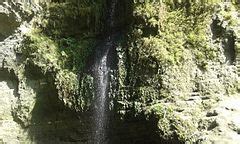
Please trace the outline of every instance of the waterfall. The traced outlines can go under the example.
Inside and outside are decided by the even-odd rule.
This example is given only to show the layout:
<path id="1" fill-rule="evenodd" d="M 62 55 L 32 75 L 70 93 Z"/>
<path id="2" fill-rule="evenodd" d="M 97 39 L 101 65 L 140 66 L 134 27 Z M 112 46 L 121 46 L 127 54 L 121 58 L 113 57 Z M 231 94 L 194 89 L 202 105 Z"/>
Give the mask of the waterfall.
<path id="1" fill-rule="evenodd" d="M 97 144 L 103 144 L 106 136 L 107 118 L 107 96 L 107 92 L 109 77 L 109 69 L 107 65 L 107 57 L 109 49 L 109 47 L 105 49 L 104 48 L 104 52 L 99 62 L 96 66 L 95 74 L 95 78 L 97 87 L 96 94 L 97 97 L 95 106 L 94 117 L 95 122 L 94 127 L 95 131 L 94 136 L 94 143 Z"/>
<path id="2" fill-rule="evenodd" d="M 94 121 L 94 137 L 93 135 L 94 140 L 94 144 L 103 144 L 107 143 L 106 139 L 107 137 L 107 133 L 106 129 L 108 124 L 108 109 L 107 98 L 109 82 L 109 72 L 110 68 L 108 66 L 108 61 L 109 49 L 114 47 L 113 46 L 113 42 L 111 34 L 110 35 L 105 41 L 104 41 L 102 45 L 98 46 L 96 51 L 94 71 L 96 87 L 96 101 L 94 111 L 94 117 L 93 115 Z M 111 31 L 114 25 L 114 17 L 117 0 L 112 0 L 110 9 L 109 13 L 108 22 L 110 29 L 109 29 L 111 33 Z"/>

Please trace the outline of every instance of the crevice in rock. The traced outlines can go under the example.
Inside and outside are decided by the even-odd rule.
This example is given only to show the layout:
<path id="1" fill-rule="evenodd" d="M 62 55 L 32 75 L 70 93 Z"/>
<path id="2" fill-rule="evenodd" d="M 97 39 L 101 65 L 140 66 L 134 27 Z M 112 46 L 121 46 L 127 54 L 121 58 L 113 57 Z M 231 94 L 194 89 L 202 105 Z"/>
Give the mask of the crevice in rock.
<path id="1" fill-rule="evenodd" d="M 212 33 L 213 34 L 212 39 L 216 40 L 216 39 L 221 37 L 223 35 L 224 31 L 224 30 L 221 26 L 221 24 L 220 26 L 221 21 L 217 19 L 214 19 L 212 22 L 211 26 L 210 24 Z"/>
<path id="2" fill-rule="evenodd" d="M 234 35 L 233 37 L 233 32 L 229 32 L 225 37 L 223 42 L 224 54 L 226 56 L 226 60 L 228 64 L 233 64 L 236 58 L 235 42 Z"/>
<path id="3" fill-rule="evenodd" d="M 221 42 L 222 48 L 223 46 L 224 54 L 226 58 L 225 62 L 228 64 L 232 65 L 235 61 L 236 57 L 235 43 L 235 39 L 234 36 L 233 31 L 227 29 L 221 26 L 223 22 L 216 18 L 217 19 L 213 19 L 213 21 L 211 25 L 212 37 L 212 39 L 216 42 Z"/>
<path id="4" fill-rule="evenodd" d="M 8 37 L 8 36 L 12 35 L 15 31 L 20 25 L 20 24 L 17 20 L 15 15 L 11 13 L 12 14 L 1 13 L 0 11 L 0 20 L 1 18 L 0 25 L 0 41 L 2 41 Z"/>

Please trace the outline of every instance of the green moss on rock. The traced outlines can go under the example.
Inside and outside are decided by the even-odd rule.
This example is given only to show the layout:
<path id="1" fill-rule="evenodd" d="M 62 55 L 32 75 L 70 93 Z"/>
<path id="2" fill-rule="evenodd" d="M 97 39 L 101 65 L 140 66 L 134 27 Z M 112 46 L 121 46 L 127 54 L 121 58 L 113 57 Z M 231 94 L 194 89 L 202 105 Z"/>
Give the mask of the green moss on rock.
<path id="1" fill-rule="evenodd" d="M 133 9 L 134 23 L 130 31 L 126 46 L 119 48 L 118 53 L 119 57 L 118 68 L 118 86 L 116 106 L 118 111 L 123 117 L 131 115 L 139 116 L 143 113 L 148 117 L 155 116 L 158 120 L 158 125 L 160 136 L 165 139 L 170 139 L 193 143 L 201 140 L 202 130 L 198 124 L 202 117 L 206 116 L 205 112 L 213 107 L 220 101 L 222 96 L 229 96 L 237 92 L 239 80 L 234 63 L 228 62 L 228 58 L 224 51 L 232 48 L 224 43 L 224 39 L 231 40 L 232 36 L 231 30 L 234 26 L 234 22 L 230 22 L 234 15 L 235 9 L 229 10 L 230 14 L 226 12 L 226 19 L 219 20 L 219 27 L 213 26 L 215 21 L 214 15 L 222 14 L 216 11 L 219 3 L 214 2 L 204 3 L 198 2 L 194 3 L 182 2 L 171 3 L 151 2 L 136 2 Z M 218 37 L 214 31 L 220 27 L 222 30 Z M 221 9 L 227 3 L 221 3 Z M 224 21 L 229 22 L 223 27 Z"/>
<path id="2" fill-rule="evenodd" d="M 46 75 L 50 74 L 55 81 L 55 85 L 58 92 L 59 99 L 63 101 L 65 105 L 77 111 L 85 111 L 90 107 L 94 93 L 93 88 L 93 83 L 91 76 L 79 77 L 81 75 L 85 75 L 84 70 L 86 66 L 87 59 L 91 54 L 96 41 L 95 34 L 99 32 L 92 29 L 92 25 L 96 25 L 96 30 L 100 30 L 97 25 L 101 22 L 100 17 L 101 13 L 96 9 L 100 9 L 100 3 L 91 4 L 89 3 L 84 3 L 76 6 L 75 3 L 50 3 L 45 6 L 42 11 L 42 15 L 34 18 L 32 31 L 25 36 L 24 41 L 24 45 L 19 51 L 22 55 L 22 63 L 26 65 L 32 64 L 40 68 L 41 72 Z M 85 23 L 79 22 L 77 17 L 82 17 Z M 72 32 L 69 28 L 75 29 Z M 80 29 L 78 23 L 81 23 Z M 95 15 L 94 19 L 91 15 Z"/>

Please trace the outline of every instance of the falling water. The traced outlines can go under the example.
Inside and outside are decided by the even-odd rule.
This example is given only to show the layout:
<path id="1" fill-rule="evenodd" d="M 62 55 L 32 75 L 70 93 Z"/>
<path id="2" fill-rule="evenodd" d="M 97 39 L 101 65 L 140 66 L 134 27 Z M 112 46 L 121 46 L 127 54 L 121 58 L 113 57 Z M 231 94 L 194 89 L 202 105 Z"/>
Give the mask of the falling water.
<path id="1" fill-rule="evenodd" d="M 107 95 L 108 91 L 109 81 L 109 74 L 108 59 L 109 49 L 113 47 L 113 41 L 111 36 L 109 36 L 103 43 L 103 45 L 100 45 L 97 49 L 95 64 L 95 68 L 94 73 L 95 73 L 96 91 L 96 100 L 94 114 L 94 121 L 95 119 L 94 128 L 94 144 L 103 144 L 107 143 L 106 139 L 107 135 L 106 126 L 107 128 L 108 114 Z M 110 27 L 110 33 L 114 23 L 114 16 L 116 4 L 117 0 L 112 0 L 111 7 L 110 9 L 108 23 Z"/>

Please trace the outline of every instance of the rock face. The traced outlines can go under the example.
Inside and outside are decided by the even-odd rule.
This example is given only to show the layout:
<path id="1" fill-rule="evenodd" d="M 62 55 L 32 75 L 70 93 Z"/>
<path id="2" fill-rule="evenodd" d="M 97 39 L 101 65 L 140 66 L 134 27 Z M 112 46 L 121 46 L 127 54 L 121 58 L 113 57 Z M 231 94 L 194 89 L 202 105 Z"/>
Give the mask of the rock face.
<path id="1" fill-rule="evenodd" d="M 185 5 L 166 3 L 167 7 L 159 3 L 137 3 L 133 13 L 135 18 L 135 29 L 131 32 L 132 36 L 129 41 L 133 42 L 128 46 L 118 48 L 118 54 L 119 58 L 117 80 L 117 91 L 114 96 L 117 98 L 118 112 L 125 116 L 133 113 L 137 115 L 142 112 L 150 116 L 154 115 L 159 119 L 158 123 L 159 135 L 165 139 L 176 139 L 183 142 L 218 143 L 223 139 L 228 143 L 236 143 L 239 137 L 238 133 L 231 129 L 231 124 L 236 115 L 238 115 L 238 111 L 232 112 L 225 110 L 219 113 L 211 112 L 211 110 L 220 107 L 227 107 L 225 101 L 232 99 L 238 100 L 239 95 L 238 58 L 238 41 L 237 39 L 239 23 L 238 11 L 239 7 L 230 3 L 226 3 L 214 4 L 210 3 L 203 5 L 196 3 L 189 3 Z M 192 20 L 194 24 L 188 23 Z M 233 115 L 233 117 L 227 116 L 225 115 Z M 181 13 L 178 9 L 182 9 Z"/>
<path id="2" fill-rule="evenodd" d="M 13 12 L 9 12 L 5 9 L 3 7 L 1 8 L 0 9 L 3 11 L 1 12 L 0 13 L 1 13 L 0 18 L 4 20 L 5 21 L 1 21 L 0 38 L 1 41 L 8 37 L 9 36 L 13 33 L 14 33 L 14 29 L 15 31 L 16 29 L 19 25 L 18 19 L 14 13 Z"/>
<path id="3" fill-rule="evenodd" d="M 18 60 L 15 51 L 20 45 L 24 31 L 27 29 L 25 24 L 19 12 L 14 11 L 21 7 L 19 7 L 12 3 L 0 2 L 0 20 L 1 18 L 0 27 L 0 60 L 1 64 L 0 73 L 1 89 L 0 93 L 1 99 L 1 109 L 0 107 L 1 114 L 0 119 L 1 123 L 0 127 L 0 141 L 4 143 L 19 143 L 23 139 L 27 138 L 24 131 L 19 124 L 15 120 L 14 115 L 13 117 L 14 110 L 17 105 L 18 101 L 20 97 L 19 88 L 19 82 L 16 70 L 17 70 L 17 62 Z"/>
<path id="4" fill-rule="evenodd" d="M 226 97 L 222 98 L 217 105 L 216 105 L 211 109 L 207 112 L 206 117 L 204 118 L 209 124 L 204 139 L 209 141 L 213 143 L 234 143 L 239 141 L 240 140 L 239 129 L 240 126 L 239 115 L 239 95 L 235 95 L 237 96 Z"/>
<path id="5" fill-rule="evenodd" d="M 63 101 L 59 99 L 58 91 L 55 85 L 55 81 L 50 73 L 43 74 L 40 68 L 32 64 L 26 64 L 22 62 L 24 58 L 20 48 L 23 46 L 24 35 L 32 30 L 32 27 L 34 16 L 38 14 L 41 9 L 38 5 L 31 5 L 24 3 L 4 2 L 0 4 L 0 35 L 0 92 L 0 143 L 72 143 L 77 143 L 81 144 L 93 143 L 91 137 L 94 133 L 92 127 L 93 116 L 91 112 L 78 113 L 66 106 Z M 138 121 L 134 120 L 127 123 L 121 121 L 120 119 L 116 118 L 111 121 L 116 121 L 114 125 L 112 125 L 112 131 L 108 129 L 111 134 L 107 139 L 113 143 L 138 143 L 142 141 L 153 143 L 154 139 L 146 139 L 150 136 L 155 138 L 157 136 L 152 136 L 153 130 L 147 126 L 152 124 L 143 125 L 146 121 L 142 120 Z M 130 131 L 135 131 L 135 128 L 138 128 L 138 133 L 142 133 L 138 135 Z M 82 93 L 88 93 L 84 88 Z M 29 7 L 32 7 L 31 11 L 27 11 Z"/>
<path id="6" fill-rule="evenodd" d="M 210 21 L 201 21 L 199 28 L 196 23 L 193 28 L 189 30 L 190 24 L 189 19 L 185 19 L 185 11 L 177 11 L 174 7 L 183 7 L 180 3 L 168 6 L 173 9 L 168 13 L 163 4 L 141 3 L 133 3 L 122 0 L 118 5 L 123 5 L 117 13 L 116 29 L 120 28 L 129 23 L 126 19 L 134 19 L 128 38 L 122 38 L 124 42 L 118 44 L 117 51 L 113 50 L 117 59 L 111 72 L 111 79 L 109 95 L 111 112 L 107 129 L 107 139 L 108 143 L 125 144 L 164 143 L 195 142 L 204 143 L 236 143 L 240 141 L 239 72 L 239 30 L 240 26 L 238 6 L 234 6 L 229 3 L 222 3 L 216 6 L 213 13 L 209 14 L 204 7 L 194 7 L 196 11 L 200 9 L 200 13 L 191 17 L 193 21 L 200 19 L 203 11 L 207 13 L 204 17 Z M 87 58 L 85 48 L 90 47 L 89 43 L 94 43 L 102 30 L 101 15 L 101 6 L 105 6 L 104 2 L 96 3 L 83 3 L 87 5 L 79 7 L 63 3 L 55 3 L 46 8 L 45 12 L 42 7 L 31 1 L 32 3 L 0 2 L 0 143 L 72 143 L 87 144 L 92 143 L 93 127 L 92 123 L 94 118 L 91 107 L 94 96 L 93 80 L 90 72 L 75 72 L 78 62 L 83 64 L 82 59 L 75 58 L 79 56 Z M 36 46 L 23 51 L 24 41 L 30 37 L 25 36 L 33 31 L 39 33 L 30 38 L 35 38 L 39 45 L 29 44 Z M 75 79 L 79 85 L 79 93 L 75 88 Z M 81 37 L 78 45 L 74 39 L 77 37 Z M 67 51 L 76 47 L 81 50 Z M 76 19 L 77 15 L 83 19 Z M 83 55 L 75 55 L 77 52 Z M 76 26 L 80 28 L 75 31 Z M 174 23 L 176 18 L 178 23 Z M 184 30 L 188 30 L 186 35 Z M 192 9 L 188 9 L 193 13 Z"/>
<path id="7" fill-rule="evenodd" d="M 0 75 L 1 75 L 0 84 L 1 89 L 0 96 L 1 94 L 0 101 L 1 105 L 0 110 L 1 117 L 0 118 L 0 141 L 3 142 L 7 142 L 11 141 L 14 143 L 16 143 L 18 139 L 19 138 L 17 138 L 20 133 L 21 129 L 20 125 L 17 124 L 14 120 L 12 116 L 12 108 L 15 103 L 16 103 L 18 96 L 17 92 L 18 82 L 15 75 L 14 74 L 9 72 L 6 70 L 1 70 Z"/>

